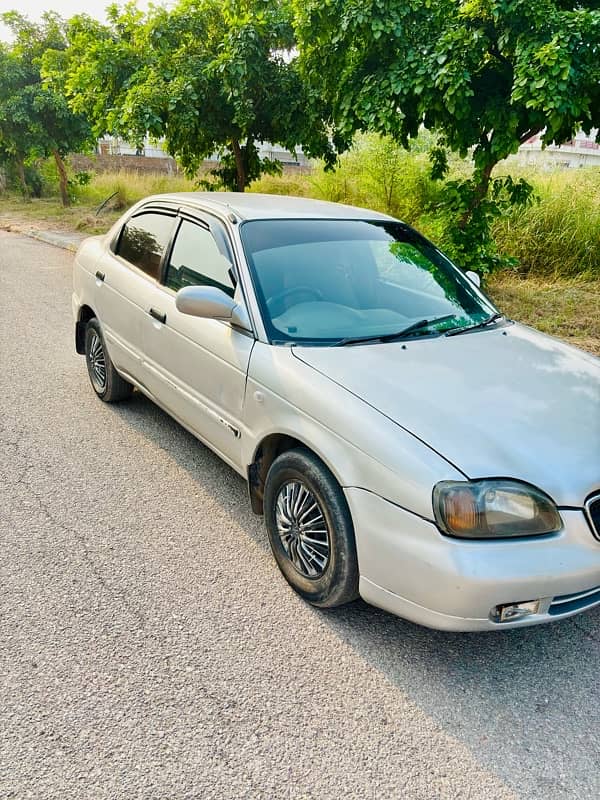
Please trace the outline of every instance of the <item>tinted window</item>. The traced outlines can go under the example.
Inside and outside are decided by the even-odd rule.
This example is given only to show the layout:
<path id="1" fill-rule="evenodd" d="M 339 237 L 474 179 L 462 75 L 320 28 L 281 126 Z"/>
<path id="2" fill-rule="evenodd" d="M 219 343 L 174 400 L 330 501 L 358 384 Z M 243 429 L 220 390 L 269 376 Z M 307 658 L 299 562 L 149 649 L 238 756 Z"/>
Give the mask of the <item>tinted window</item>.
<path id="1" fill-rule="evenodd" d="M 150 212 L 136 216 L 128 221 L 124 227 L 121 235 L 117 252 L 120 256 L 136 266 L 152 277 L 158 280 L 161 259 L 169 241 L 175 217 Z"/>
<path id="2" fill-rule="evenodd" d="M 187 220 L 183 220 L 174 245 L 167 270 L 166 285 L 175 290 L 192 285 L 205 285 L 220 288 L 233 298 L 234 287 L 229 274 L 231 263 L 220 251 L 210 231 Z"/>

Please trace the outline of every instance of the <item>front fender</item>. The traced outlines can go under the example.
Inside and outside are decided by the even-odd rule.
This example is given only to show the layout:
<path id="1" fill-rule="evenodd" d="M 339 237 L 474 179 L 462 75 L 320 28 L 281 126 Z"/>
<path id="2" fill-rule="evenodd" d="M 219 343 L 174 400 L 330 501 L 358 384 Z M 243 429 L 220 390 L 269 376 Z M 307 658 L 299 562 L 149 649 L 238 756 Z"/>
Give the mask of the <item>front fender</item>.
<path id="1" fill-rule="evenodd" d="M 462 480 L 464 475 L 432 449 L 389 419 L 300 360 L 293 358 L 290 348 L 270 346 L 258 341 L 253 350 L 249 371 L 244 418 L 246 434 L 243 438 L 243 457 L 246 465 L 252 464 L 258 447 L 267 436 L 277 433 L 288 435 L 302 442 L 320 457 L 344 488 L 355 487 L 370 491 L 428 520 L 432 520 L 432 488 L 439 480 Z"/>

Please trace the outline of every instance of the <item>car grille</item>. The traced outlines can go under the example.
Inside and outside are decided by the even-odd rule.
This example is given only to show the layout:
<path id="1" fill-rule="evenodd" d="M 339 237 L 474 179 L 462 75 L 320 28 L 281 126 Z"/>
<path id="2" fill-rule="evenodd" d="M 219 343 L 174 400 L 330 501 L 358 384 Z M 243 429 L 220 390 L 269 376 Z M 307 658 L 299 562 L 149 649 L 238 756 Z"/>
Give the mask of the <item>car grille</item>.
<path id="1" fill-rule="evenodd" d="M 600 586 L 588 590 L 562 596 L 554 597 L 547 612 L 551 615 L 559 615 L 584 609 L 600 603 Z"/>
<path id="2" fill-rule="evenodd" d="M 596 496 L 589 498 L 585 505 L 587 515 L 593 532 L 596 537 L 600 539 L 600 495 L 596 495 Z"/>

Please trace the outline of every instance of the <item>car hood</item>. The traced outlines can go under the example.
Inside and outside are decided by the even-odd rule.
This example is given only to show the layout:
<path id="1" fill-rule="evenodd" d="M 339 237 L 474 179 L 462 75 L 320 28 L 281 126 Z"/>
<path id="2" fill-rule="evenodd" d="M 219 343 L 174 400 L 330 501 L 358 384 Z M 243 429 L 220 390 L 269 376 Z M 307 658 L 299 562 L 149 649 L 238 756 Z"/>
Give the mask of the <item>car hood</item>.
<path id="1" fill-rule="evenodd" d="M 526 481 L 546 491 L 560 505 L 581 507 L 587 495 L 600 487 L 600 360 L 522 325 L 514 324 L 455 336 L 338 347 L 293 347 L 293 355 L 357 396 L 434 449 L 468 477 L 510 477 Z"/>

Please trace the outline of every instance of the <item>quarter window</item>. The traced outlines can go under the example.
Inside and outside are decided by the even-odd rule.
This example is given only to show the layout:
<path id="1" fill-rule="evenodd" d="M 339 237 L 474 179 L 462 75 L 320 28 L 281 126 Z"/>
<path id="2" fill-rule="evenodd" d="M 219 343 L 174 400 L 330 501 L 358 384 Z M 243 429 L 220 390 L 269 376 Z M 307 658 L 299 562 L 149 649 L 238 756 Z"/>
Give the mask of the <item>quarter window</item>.
<path id="1" fill-rule="evenodd" d="M 168 265 L 165 283 L 170 288 L 176 291 L 181 288 L 192 285 L 203 285 L 217 287 L 233 298 L 234 288 L 230 275 L 231 263 L 221 252 L 214 238 L 209 230 L 191 222 L 183 220 L 176 238 Z"/>
<path id="2" fill-rule="evenodd" d="M 123 258 L 137 267 L 156 280 L 160 278 L 160 266 L 163 254 L 169 242 L 174 221 L 174 217 L 163 214 L 148 212 L 135 216 L 126 223 L 120 237 L 117 253 Z"/>

